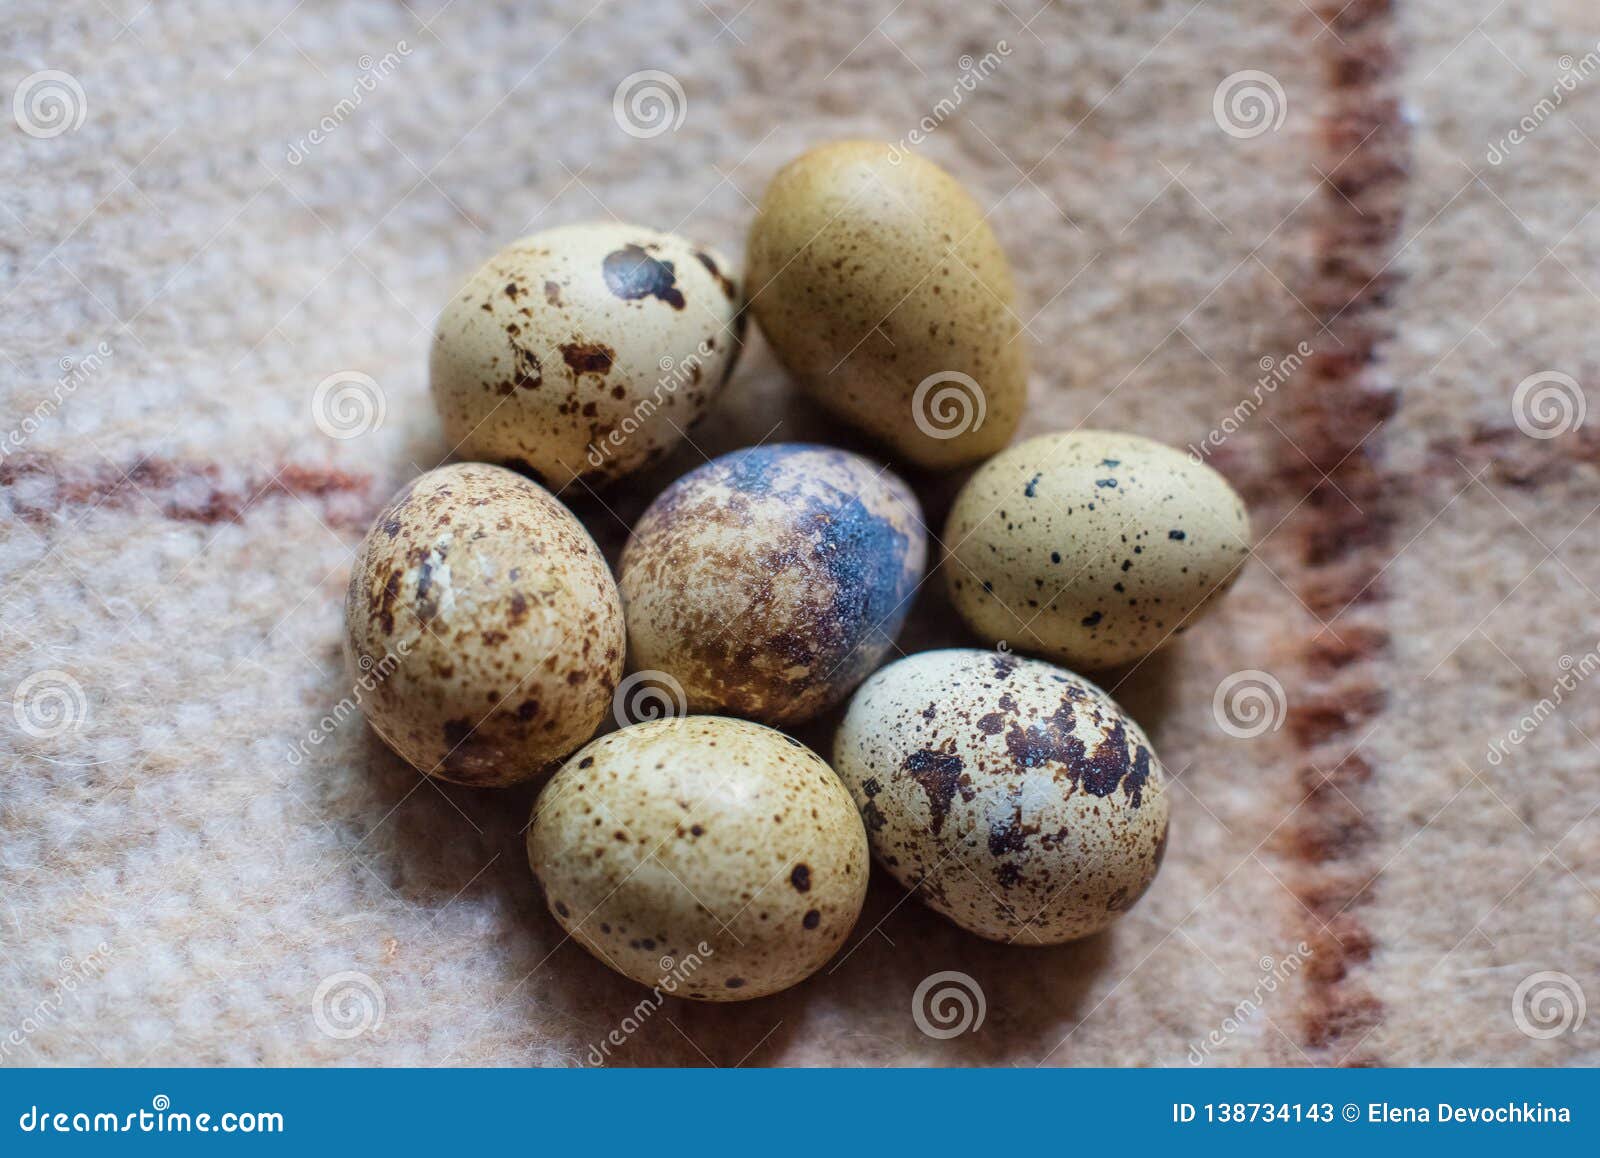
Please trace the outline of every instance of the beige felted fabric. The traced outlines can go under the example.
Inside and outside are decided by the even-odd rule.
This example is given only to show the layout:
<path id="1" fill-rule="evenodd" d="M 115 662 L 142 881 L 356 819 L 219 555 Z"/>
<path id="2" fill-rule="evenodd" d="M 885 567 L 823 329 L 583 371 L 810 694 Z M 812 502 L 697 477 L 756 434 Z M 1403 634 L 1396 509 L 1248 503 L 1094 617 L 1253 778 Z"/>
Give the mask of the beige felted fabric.
<path id="1" fill-rule="evenodd" d="M 1594 426 L 1561 418 L 1600 383 L 1594 332 L 1600 282 L 1600 16 L 1586 0 L 1458 0 L 831 3 L 825 0 L 111 5 L 24 1 L 8 6 L 0 63 L 12 118 L 0 127 L 0 369 L 6 417 L 0 472 L 0 695 L 0 1064 L 885 1065 L 1597 1064 L 1600 1028 L 1575 1002 L 1600 999 L 1600 692 L 1583 681 L 1600 661 Z M 396 486 L 447 457 L 425 383 L 432 318 L 468 272 L 511 238 L 558 223 L 615 218 L 684 232 L 737 256 L 766 180 L 811 143 L 847 135 L 901 143 L 949 168 L 979 199 L 1016 269 L 1033 375 L 1024 435 L 1080 425 L 1130 429 L 1204 452 L 1252 503 L 1257 552 L 1218 610 L 1158 658 L 1100 678 L 1142 723 L 1178 784 L 1167 863 L 1150 893 L 1110 933 L 1055 950 L 1008 948 L 963 935 L 878 876 L 857 931 L 828 969 L 785 995 L 732 1007 L 653 1002 L 564 938 L 535 897 L 521 842 L 533 790 L 471 791 L 423 781 L 353 718 L 323 722 L 351 692 L 338 653 L 351 556 L 368 521 Z M 755 330 L 725 398 L 670 463 L 604 496 L 565 494 L 611 555 L 659 486 L 710 455 L 767 438 L 858 443 L 797 398 Z M 920 983 L 946 970 L 983 995 L 983 1023 L 947 1039 L 925 1033 L 912 1009 Z M 658 69 L 669 124 L 623 131 L 613 101 L 625 77 Z M 314 395 L 329 376 L 383 406 L 342 416 L 366 432 L 335 439 L 313 420 Z M 930 581 L 900 646 L 970 643 Z M 960 479 L 914 477 L 936 533 Z M 830 720 L 800 733 L 826 752 Z"/>

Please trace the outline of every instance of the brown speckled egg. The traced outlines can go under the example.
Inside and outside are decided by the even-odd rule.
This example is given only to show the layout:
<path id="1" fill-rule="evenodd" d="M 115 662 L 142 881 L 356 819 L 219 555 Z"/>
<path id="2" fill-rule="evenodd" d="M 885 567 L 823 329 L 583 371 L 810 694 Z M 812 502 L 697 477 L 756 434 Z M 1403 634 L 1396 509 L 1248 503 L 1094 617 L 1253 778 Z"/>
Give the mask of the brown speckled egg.
<path id="1" fill-rule="evenodd" d="M 923 468 L 947 468 L 977 461 L 1005 446 L 1020 419 L 1026 394 L 1026 365 L 1010 269 L 981 207 L 954 179 L 934 164 L 888 144 L 845 140 L 813 148 L 773 177 L 750 234 L 747 259 L 752 311 L 777 356 L 813 397 L 835 415 L 880 439 L 900 457 Z"/>
<path id="2" fill-rule="evenodd" d="M 347 657 L 367 718 L 376 732 L 400 755 L 426 774 L 468 785 L 505 785 L 534 776 L 587 740 L 608 712 L 625 653 L 623 619 L 615 584 L 596 545 L 576 518 L 543 488 L 511 471 L 487 464 L 463 463 L 432 470 L 404 488 L 378 517 L 359 551 L 347 595 Z"/>
<path id="3" fill-rule="evenodd" d="M 743 716 L 779 726 L 804 721 L 840 701 L 883 661 L 903 623 L 926 564 L 926 536 L 916 498 L 901 480 L 868 459 L 836 449 L 806 444 L 770 444 L 726 454 L 681 478 L 660 495 L 635 526 L 618 568 L 633 670 L 665 673 L 682 687 L 690 710 Z"/>
<path id="4" fill-rule="evenodd" d="M 528 471 L 559 491 L 577 476 L 591 482 L 615 479 L 654 461 L 671 448 L 702 414 L 732 371 L 739 350 L 741 295 L 725 258 L 674 235 L 614 222 L 560 227 L 517 240 L 486 263 L 453 298 L 439 318 L 431 359 L 431 381 L 435 404 L 455 454 L 507 464 Z"/>
<path id="5" fill-rule="evenodd" d="M 1217 471 L 1168 446 L 1136 435 L 1082 430 L 1036 437 L 1007 450 L 980 468 L 959 493 L 946 525 L 944 540 L 952 549 L 943 566 L 951 598 L 961 616 L 982 639 L 1045 655 L 1078 668 L 1098 669 L 1141 658 L 1183 632 L 1231 584 L 1250 549 L 1250 524 L 1244 503 Z"/>
<path id="6" fill-rule="evenodd" d="M 887 666 L 866 682 L 854 697 L 835 743 L 835 767 L 862 811 L 874 854 L 885 868 L 920 899 L 961 927 L 988 939 L 1026 945 L 1059 943 L 1102 930 L 1135 903 L 1151 884 L 1165 852 L 1169 808 L 1165 775 L 1141 729 L 1097 686 L 1051 664 L 986 651 L 955 649 L 920 653 Z"/>
<path id="7" fill-rule="evenodd" d="M 569 934 L 608 966 L 644 985 L 702 1001 L 734 1001 L 764 996 L 792 986 L 820 968 L 842 944 L 860 914 L 869 872 L 867 841 L 851 799 L 825 761 L 794 739 L 757 724 L 720 717 L 693 716 L 638 724 L 598 739 L 573 756 L 550 780 L 536 802 L 528 836 L 529 861 L 553 915 Z"/>

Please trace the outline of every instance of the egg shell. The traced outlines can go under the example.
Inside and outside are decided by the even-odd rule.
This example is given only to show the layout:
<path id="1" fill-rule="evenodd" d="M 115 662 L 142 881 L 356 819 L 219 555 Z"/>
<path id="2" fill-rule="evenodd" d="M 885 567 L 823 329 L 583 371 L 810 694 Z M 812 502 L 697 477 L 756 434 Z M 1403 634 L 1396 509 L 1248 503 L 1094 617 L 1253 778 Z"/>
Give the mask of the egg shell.
<path id="1" fill-rule="evenodd" d="M 577 519 L 543 488 L 506 468 L 465 462 L 429 471 L 401 490 L 377 519 L 359 550 L 347 594 L 347 662 L 369 724 L 396 752 L 424 773 L 467 785 L 505 785 L 535 776 L 588 739 L 608 712 L 625 657 L 624 621 L 614 581 L 598 548 Z"/>
<path id="2" fill-rule="evenodd" d="M 456 455 L 514 465 L 558 490 L 580 476 L 588 483 L 615 479 L 659 459 L 701 417 L 733 370 L 739 350 L 742 297 L 727 259 L 678 236 L 620 223 L 563 226 L 518 240 L 489 260 L 452 299 L 439 318 L 431 358 L 431 383 L 436 407 Z"/>
<path id="3" fill-rule="evenodd" d="M 883 441 L 905 460 L 925 468 L 947 468 L 981 460 L 1007 444 L 1024 410 L 1027 370 L 1010 268 L 979 204 L 950 176 L 930 161 L 877 142 L 845 141 L 814 148 L 784 168 L 772 179 L 749 237 L 747 260 L 752 312 L 779 359 L 822 407 Z"/>
<path id="4" fill-rule="evenodd" d="M 1165 852 L 1169 808 L 1165 774 L 1141 729 L 1097 686 L 1051 664 L 988 651 L 953 649 L 919 653 L 882 669 L 858 690 L 835 740 L 835 768 L 860 807 L 876 860 L 919 899 L 963 928 L 992 940 L 1028 945 L 1060 943 L 1105 929 L 1142 896 L 1153 880 Z"/>
<path id="5" fill-rule="evenodd" d="M 971 629 L 983 639 L 1038 653 L 1078 668 L 1098 669 L 1145 657 L 1188 628 L 1231 584 L 1250 549 L 1251 530 L 1244 502 L 1216 471 L 1167 445 L 1130 434 L 1084 430 L 1035 437 L 1003 452 L 973 474 L 952 505 L 943 541 L 951 547 L 943 568 L 953 604 Z"/>
<path id="6" fill-rule="evenodd" d="M 841 701 L 891 650 L 927 564 L 926 534 L 916 498 L 904 482 L 867 458 L 835 449 L 807 444 L 775 444 L 731 452 L 683 476 L 659 496 L 637 523 L 621 557 L 619 572 L 634 671 L 664 672 L 682 688 L 690 710 L 732 714 L 772 724 L 796 724 Z"/>
<path id="7" fill-rule="evenodd" d="M 529 861 L 551 912 L 566 932 L 607 965 L 645 986 L 661 986 L 670 976 L 673 995 L 707 1001 L 735 1001 L 764 996 L 790 987 L 819 969 L 841 945 L 861 912 L 870 867 L 866 837 L 852 800 L 826 763 L 798 741 L 758 724 L 726 718 L 695 716 L 640 723 L 596 740 L 570 759 L 546 785 L 536 803 L 528 837 Z"/>

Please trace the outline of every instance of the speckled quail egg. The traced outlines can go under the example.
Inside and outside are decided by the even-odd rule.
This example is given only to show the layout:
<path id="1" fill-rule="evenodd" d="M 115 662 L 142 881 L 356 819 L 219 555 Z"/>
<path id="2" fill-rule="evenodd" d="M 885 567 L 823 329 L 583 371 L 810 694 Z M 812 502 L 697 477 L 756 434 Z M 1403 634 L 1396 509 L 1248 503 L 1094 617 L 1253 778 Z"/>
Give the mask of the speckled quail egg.
<path id="1" fill-rule="evenodd" d="M 951 922 L 988 939 L 1026 945 L 1064 942 L 1104 929 L 1136 902 L 1152 882 L 1166 850 L 1169 805 L 1164 772 L 1139 727 L 1097 686 L 1051 664 L 988 651 L 955 649 L 919 653 L 880 670 L 857 691 L 835 740 L 835 767 L 862 811 L 875 857 L 898 881 Z"/>
<path id="2" fill-rule="evenodd" d="M 1217 471 L 1164 444 L 1130 434 L 1082 430 L 1035 437 L 1003 452 L 975 472 L 959 494 L 946 524 L 944 541 L 952 548 L 943 566 L 952 601 L 965 622 L 982 638 L 1044 655 L 1078 668 L 1103 668 L 1147 656 L 1189 626 L 1231 584 L 1250 549 L 1250 524 L 1244 503 Z"/>
<path id="3" fill-rule="evenodd" d="M 741 296 L 727 259 L 676 236 L 622 223 L 571 225 L 524 237 L 490 259 L 453 298 L 439 319 L 430 363 L 434 401 L 455 454 L 512 465 L 559 490 L 578 476 L 589 482 L 615 479 L 654 461 L 671 448 L 703 413 L 732 371 L 739 351 Z"/>
<path id="4" fill-rule="evenodd" d="M 607 965 L 646 986 L 669 986 L 674 995 L 708 1001 L 734 1001 L 764 996 L 794 985 L 820 968 L 842 944 L 860 914 L 870 861 L 860 818 L 842 784 L 823 760 L 797 741 L 753 722 L 693 715 L 638 724 L 598 739 L 573 756 L 547 783 L 536 803 L 528 837 L 529 861 L 554 917 L 571 936 Z"/>
<path id="5" fill-rule="evenodd" d="M 621 558 L 619 573 L 633 670 L 663 673 L 683 688 L 690 710 L 732 714 L 776 725 L 808 719 L 843 699 L 885 657 L 900 629 L 926 564 L 926 536 L 916 498 L 902 480 L 860 455 L 809 444 L 779 444 L 734 451 L 680 478 L 657 498 L 636 525 Z"/>
<path id="6" fill-rule="evenodd" d="M 924 468 L 947 468 L 977 461 L 1004 447 L 1018 424 L 1026 397 L 1026 365 L 1010 268 L 979 204 L 949 175 L 929 161 L 886 144 L 844 140 L 813 149 L 783 168 L 770 182 L 749 238 L 747 260 L 752 312 L 779 359 L 817 401 L 832 413 L 883 441 L 905 460 Z"/>
<path id="7" fill-rule="evenodd" d="M 374 729 L 395 751 L 426 774 L 468 785 L 504 785 L 534 776 L 587 740 L 606 715 L 625 659 L 624 621 L 614 581 L 598 548 L 575 517 L 543 488 L 508 469 L 465 462 L 430 471 L 402 489 L 375 521 L 358 554 L 347 594 L 347 657 L 364 713 Z"/>

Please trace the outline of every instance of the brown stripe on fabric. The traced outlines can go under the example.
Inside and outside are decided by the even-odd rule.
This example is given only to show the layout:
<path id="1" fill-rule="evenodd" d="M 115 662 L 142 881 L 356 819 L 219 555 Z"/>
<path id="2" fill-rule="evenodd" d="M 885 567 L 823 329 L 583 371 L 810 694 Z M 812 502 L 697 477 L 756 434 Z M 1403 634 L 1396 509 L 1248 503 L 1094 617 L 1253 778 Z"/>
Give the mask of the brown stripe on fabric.
<path id="1" fill-rule="evenodd" d="M 175 460 L 151 456 L 121 467 L 108 460 L 90 464 L 33 451 L 0 459 L 0 499 L 16 517 L 36 526 L 46 525 L 73 508 L 133 511 L 152 505 L 161 516 L 177 521 L 217 524 L 238 521 L 249 507 L 267 498 L 291 496 L 310 503 L 320 519 L 337 529 L 365 530 L 375 513 L 369 496 L 371 476 L 325 467 L 289 463 L 270 471 L 229 472 L 216 463 Z"/>
<path id="2" fill-rule="evenodd" d="M 1303 644 L 1287 729 L 1304 756 L 1298 775 L 1302 803 L 1290 823 L 1291 885 L 1304 907 L 1305 939 L 1312 948 L 1300 1025 L 1305 1046 L 1329 1062 L 1359 1065 L 1377 1062 L 1368 1038 L 1383 1012 L 1356 968 L 1373 952 L 1373 936 L 1361 918 L 1378 866 L 1374 829 L 1365 812 L 1376 769 L 1358 749 L 1386 704 L 1380 665 L 1388 647 L 1381 573 L 1391 549 L 1392 522 L 1379 455 L 1382 423 L 1395 411 L 1396 399 L 1378 364 L 1378 346 L 1388 336 L 1386 308 L 1395 275 L 1389 263 L 1398 249 L 1409 143 L 1394 89 L 1396 20 L 1392 0 L 1336 0 L 1317 7 L 1334 32 L 1315 41 L 1324 63 L 1325 112 L 1319 127 L 1317 169 L 1328 178 L 1313 205 L 1315 260 L 1306 284 L 1296 291 L 1326 327 L 1285 410 L 1287 436 L 1275 476 L 1298 494 L 1310 495 L 1286 523 L 1300 555 L 1296 582 L 1301 598 L 1329 625 Z"/>

